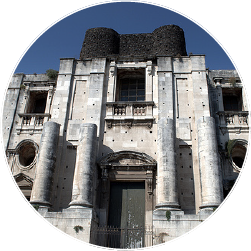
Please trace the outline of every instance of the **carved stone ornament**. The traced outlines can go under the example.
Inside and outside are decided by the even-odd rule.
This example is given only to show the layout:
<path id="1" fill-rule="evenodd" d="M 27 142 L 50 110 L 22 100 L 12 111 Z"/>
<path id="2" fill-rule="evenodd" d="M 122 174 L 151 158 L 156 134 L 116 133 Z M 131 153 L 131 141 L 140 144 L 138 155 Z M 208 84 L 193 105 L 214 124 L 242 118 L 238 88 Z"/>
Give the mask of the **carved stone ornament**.
<path id="1" fill-rule="evenodd" d="M 149 76 L 152 74 L 152 61 L 147 61 L 147 72 Z"/>
<path id="2" fill-rule="evenodd" d="M 246 140 L 242 139 L 236 139 L 231 141 L 233 142 L 229 150 L 229 157 L 228 159 L 233 168 L 237 171 L 240 172 L 242 168 L 236 164 L 233 158 L 233 155 L 243 158 L 243 162 L 244 161 L 246 153 L 246 150 L 248 146 L 248 142 Z M 237 152 L 237 154 L 234 154 L 234 152 Z M 237 150 L 234 149 L 238 148 L 237 149 Z"/>
<path id="3" fill-rule="evenodd" d="M 151 119 L 140 120 L 132 119 L 124 119 L 118 120 L 106 119 L 106 125 L 108 129 L 110 129 L 114 126 L 125 126 L 129 129 L 133 126 L 145 126 L 150 129 L 152 128 L 153 124 L 153 120 Z"/>
<path id="4" fill-rule="evenodd" d="M 110 130 L 112 127 L 112 121 L 106 121 L 107 126 Z"/>
<path id="5" fill-rule="evenodd" d="M 22 173 L 20 173 L 16 175 L 15 174 L 14 178 L 17 183 L 23 180 L 26 182 L 27 186 L 31 187 L 31 189 L 34 181 L 34 180 L 28 176 Z"/>
<path id="6" fill-rule="evenodd" d="M 26 139 L 22 141 L 16 146 L 16 148 L 14 152 L 14 156 L 16 160 L 17 166 L 22 170 L 28 170 L 32 168 L 33 168 L 37 161 L 38 150 L 39 148 L 37 144 L 32 140 L 28 139 Z"/>
<path id="7" fill-rule="evenodd" d="M 116 65 L 115 61 L 112 61 L 110 65 L 110 72 L 112 77 L 114 77 L 114 76 L 116 72 Z"/>
<path id="8" fill-rule="evenodd" d="M 126 166 L 130 165 L 135 166 L 142 166 L 146 168 L 144 169 L 152 169 L 156 168 L 157 164 L 156 160 L 144 153 L 132 151 L 118 151 L 120 152 L 111 153 L 102 158 L 99 162 L 99 166 L 103 169 L 104 167 L 107 168 L 114 166 Z"/>

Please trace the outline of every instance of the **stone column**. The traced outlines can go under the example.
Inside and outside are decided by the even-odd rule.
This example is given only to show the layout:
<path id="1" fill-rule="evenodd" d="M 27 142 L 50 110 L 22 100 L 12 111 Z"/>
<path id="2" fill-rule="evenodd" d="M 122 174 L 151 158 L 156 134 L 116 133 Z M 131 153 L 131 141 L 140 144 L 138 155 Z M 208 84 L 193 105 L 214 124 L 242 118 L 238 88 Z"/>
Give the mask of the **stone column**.
<path id="1" fill-rule="evenodd" d="M 215 123 L 213 117 L 201 117 L 198 121 L 198 143 L 199 165 L 200 174 L 201 192 L 201 200 L 202 204 L 201 204 L 200 208 L 212 208 L 216 207 L 220 205 L 223 199 L 223 195 L 221 181 L 221 175 L 219 162 L 218 155 L 218 150 L 216 136 Z"/>
<path id="2" fill-rule="evenodd" d="M 35 179 L 33 185 L 30 203 L 39 205 L 44 206 L 50 206 L 50 202 L 52 190 L 53 177 L 55 166 L 57 150 L 58 139 L 60 126 L 59 124 L 51 121 L 44 123 L 43 130 L 41 137 L 39 149 L 38 161 L 36 167 Z"/>
<path id="3" fill-rule="evenodd" d="M 72 201 L 70 202 L 70 206 L 92 207 L 93 203 L 93 197 L 92 193 L 93 189 L 93 174 L 95 166 L 96 156 L 97 127 L 96 124 L 87 123 L 85 124 L 81 124 L 80 129 L 79 140 L 79 144 L 77 150 L 77 156 L 75 169 L 74 176 L 72 194 Z"/>
<path id="4" fill-rule="evenodd" d="M 158 121 L 158 136 L 157 140 L 158 148 L 158 155 L 157 178 L 157 202 L 156 209 L 174 210 L 178 210 L 180 206 L 178 202 L 177 179 L 176 163 L 175 142 L 175 137 L 174 124 L 173 119 L 169 118 L 163 118 Z"/>
<path id="5" fill-rule="evenodd" d="M 215 86 L 216 84 L 216 89 L 218 104 L 219 108 L 218 106 L 218 111 L 224 111 L 223 101 L 223 97 L 222 92 L 221 82 L 223 78 L 214 78 Z"/>
<path id="6" fill-rule="evenodd" d="M 153 99 L 153 78 L 152 73 L 153 69 L 152 65 L 152 61 L 147 61 L 145 76 L 146 81 L 145 96 L 145 101 L 152 101 Z"/>

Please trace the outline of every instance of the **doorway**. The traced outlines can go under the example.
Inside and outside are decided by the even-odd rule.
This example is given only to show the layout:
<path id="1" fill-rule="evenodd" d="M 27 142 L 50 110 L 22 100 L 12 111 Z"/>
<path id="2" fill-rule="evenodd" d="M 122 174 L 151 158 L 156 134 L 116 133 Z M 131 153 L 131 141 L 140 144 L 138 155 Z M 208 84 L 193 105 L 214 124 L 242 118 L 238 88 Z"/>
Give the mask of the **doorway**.
<path id="1" fill-rule="evenodd" d="M 144 237 L 145 215 L 145 182 L 110 182 L 110 201 L 108 222 L 108 226 L 112 227 L 117 230 L 117 234 L 115 242 L 115 247 L 113 242 L 112 246 L 115 248 L 136 248 L 144 247 Z"/>

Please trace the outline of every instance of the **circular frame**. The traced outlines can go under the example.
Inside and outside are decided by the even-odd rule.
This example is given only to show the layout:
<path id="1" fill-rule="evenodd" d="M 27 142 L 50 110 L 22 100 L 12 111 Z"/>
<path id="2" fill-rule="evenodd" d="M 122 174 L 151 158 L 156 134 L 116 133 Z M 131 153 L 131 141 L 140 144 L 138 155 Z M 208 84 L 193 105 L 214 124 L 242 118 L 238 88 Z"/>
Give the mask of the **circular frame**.
<path id="1" fill-rule="evenodd" d="M 248 142 L 246 140 L 240 139 L 235 139 L 231 147 L 231 149 L 229 149 L 229 160 L 234 169 L 239 172 L 243 169 L 242 168 L 238 166 L 235 162 L 233 158 L 238 157 L 240 156 L 236 155 L 238 156 L 233 156 L 233 153 L 234 155 L 237 151 L 237 154 L 240 153 L 244 156 L 239 157 L 242 158 L 243 158 L 243 163 L 245 160 L 245 155 L 246 155 Z M 245 148 L 245 153 L 243 153 L 243 148 Z M 240 148 L 235 150 L 236 146 L 238 148 Z"/>
<path id="2" fill-rule="evenodd" d="M 27 139 L 22 141 L 17 145 L 16 150 L 16 162 L 19 168 L 23 170 L 27 170 L 33 168 L 37 161 L 38 148 L 39 148 L 37 144 L 32 140 Z M 26 152 L 28 152 L 28 158 L 26 158 L 22 155 Z"/>

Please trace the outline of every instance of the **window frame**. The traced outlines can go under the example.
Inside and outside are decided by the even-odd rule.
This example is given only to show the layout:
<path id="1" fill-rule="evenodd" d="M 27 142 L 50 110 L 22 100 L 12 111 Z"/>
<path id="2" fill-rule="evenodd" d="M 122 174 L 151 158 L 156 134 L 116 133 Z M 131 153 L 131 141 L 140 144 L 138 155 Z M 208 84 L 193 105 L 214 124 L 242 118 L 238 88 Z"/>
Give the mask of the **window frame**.
<path id="1" fill-rule="evenodd" d="M 232 111 L 236 112 L 243 111 L 243 104 L 242 89 L 240 88 L 231 89 L 229 88 L 223 88 L 222 91 L 222 95 L 223 107 L 224 111 Z M 231 102 L 231 100 L 234 101 L 235 99 L 235 102 Z"/>
<path id="2" fill-rule="evenodd" d="M 135 69 L 135 68 L 130 69 L 126 68 L 128 69 L 118 69 L 117 80 L 117 87 L 115 101 L 124 102 L 142 102 L 146 101 L 146 85 L 145 68 L 140 68 Z"/>
<path id="3" fill-rule="evenodd" d="M 26 113 L 33 114 L 44 114 L 46 113 L 46 109 L 48 96 L 48 91 L 42 90 L 37 91 L 37 90 L 35 91 L 30 91 L 28 102 L 27 104 Z M 40 105 L 38 105 L 38 101 L 40 101 L 43 100 L 43 104 L 41 107 L 41 103 Z M 40 109 L 42 108 L 42 110 Z M 43 113 L 42 111 L 43 110 Z"/>

